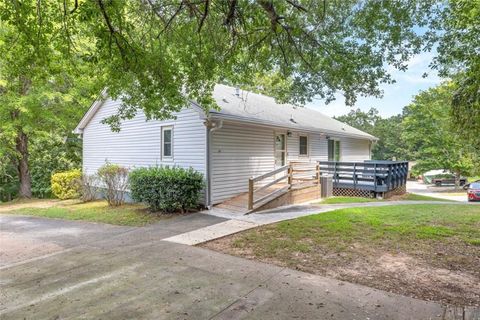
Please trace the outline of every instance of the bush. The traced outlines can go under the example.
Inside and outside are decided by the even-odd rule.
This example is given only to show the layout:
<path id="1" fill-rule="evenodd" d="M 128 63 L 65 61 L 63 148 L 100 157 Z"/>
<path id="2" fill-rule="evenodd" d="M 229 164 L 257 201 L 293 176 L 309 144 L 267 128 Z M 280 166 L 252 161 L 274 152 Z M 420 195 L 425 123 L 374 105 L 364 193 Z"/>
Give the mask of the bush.
<path id="1" fill-rule="evenodd" d="M 98 177 L 103 184 L 106 189 L 105 194 L 105 198 L 110 206 L 118 206 L 124 204 L 124 197 L 128 184 L 128 169 L 124 167 L 114 164 L 107 163 L 98 169 Z"/>
<path id="2" fill-rule="evenodd" d="M 70 135 L 66 141 L 63 134 L 53 133 L 37 136 L 29 140 L 29 168 L 31 176 L 31 186 L 33 197 L 44 198 L 51 197 L 53 193 L 51 189 L 51 176 L 56 173 L 63 172 L 81 167 L 81 140 Z"/>
<path id="3" fill-rule="evenodd" d="M 79 181 L 81 198 L 83 202 L 87 202 L 95 200 L 100 189 L 98 185 L 99 184 L 99 180 L 97 176 L 95 175 L 91 175 L 83 174 L 80 180 Z"/>
<path id="4" fill-rule="evenodd" d="M 179 211 L 183 212 L 188 209 L 197 207 L 201 191 L 204 185 L 202 174 L 192 169 L 186 169 L 175 167 L 151 167 L 149 168 L 142 168 L 136 169 L 131 172 L 129 177 L 131 194 L 134 200 L 148 204 L 151 210 L 156 211 L 172 212 Z"/>
<path id="5" fill-rule="evenodd" d="M 80 196 L 80 189 L 77 180 L 81 178 L 81 171 L 78 169 L 74 169 L 68 171 L 56 173 L 51 176 L 51 189 L 53 194 L 58 198 L 63 200 L 66 199 L 76 198 Z"/>

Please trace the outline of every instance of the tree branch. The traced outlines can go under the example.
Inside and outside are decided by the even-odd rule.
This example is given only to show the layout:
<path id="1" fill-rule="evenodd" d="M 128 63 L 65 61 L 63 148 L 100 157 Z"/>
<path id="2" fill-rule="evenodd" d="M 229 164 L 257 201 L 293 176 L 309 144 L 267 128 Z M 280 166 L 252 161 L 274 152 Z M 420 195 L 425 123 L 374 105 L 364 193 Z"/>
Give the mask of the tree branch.
<path id="1" fill-rule="evenodd" d="M 230 0 L 229 8 L 228 13 L 224 21 L 224 25 L 232 25 L 235 15 L 237 0 Z"/>
<path id="2" fill-rule="evenodd" d="M 275 31 L 280 20 L 284 19 L 284 17 L 278 15 L 276 11 L 272 1 L 263 0 L 259 0 L 258 2 L 270 18 L 272 30 L 274 30 Z"/>
<path id="3" fill-rule="evenodd" d="M 203 26 L 204 22 L 208 15 L 209 8 L 210 2 L 209 0 L 205 0 L 205 9 L 200 21 L 199 26 L 197 32 L 200 33 Z"/>
<path id="4" fill-rule="evenodd" d="M 304 12 L 308 12 L 308 10 L 304 7 L 295 1 L 291 0 L 286 0 L 287 4 L 288 3 L 297 9 Z"/>

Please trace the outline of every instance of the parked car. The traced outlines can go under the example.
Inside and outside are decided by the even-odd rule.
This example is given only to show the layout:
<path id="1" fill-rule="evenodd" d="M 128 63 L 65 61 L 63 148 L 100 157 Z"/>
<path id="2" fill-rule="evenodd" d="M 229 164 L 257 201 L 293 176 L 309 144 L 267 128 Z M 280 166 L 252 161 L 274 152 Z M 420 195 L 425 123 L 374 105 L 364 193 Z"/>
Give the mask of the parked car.
<path id="1" fill-rule="evenodd" d="M 467 191 L 468 197 L 468 201 L 480 201 L 480 182 L 472 182 L 474 183 L 470 183 L 470 185 Z"/>
<path id="2" fill-rule="evenodd" d="M 434 183 L 436 186 L 440 186 L 450 184 L 455 184 L 455 176 L 451 174 L 440 174 L 442 175 L 438 175 L 431 179 L 433 185 Z M 467 179 L 463 177 L 461 177 L 459 181 L 460 186 L 466 185 Z"/>
<path id="3" fill-rule="evenodd" d="M 472 183 L 480 183 L 480 180 L 476 180 L 476 181 L 471 182 L 464 185 L 463 188 L 464 190 L 468 190 L 468 189 Z"/>

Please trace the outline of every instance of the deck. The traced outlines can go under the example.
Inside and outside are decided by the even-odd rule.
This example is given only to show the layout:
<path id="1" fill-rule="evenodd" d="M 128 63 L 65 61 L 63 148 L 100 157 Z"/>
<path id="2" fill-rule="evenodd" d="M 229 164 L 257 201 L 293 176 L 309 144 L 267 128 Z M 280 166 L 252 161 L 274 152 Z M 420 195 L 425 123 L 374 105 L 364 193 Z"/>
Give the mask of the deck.
<path id="1" fill-rule="evenodd" d="M 217 205 L 217 207 L 239 214 L 245 214 L 256 211 L 272 208 L 276 206 L 306 202 L 320 197 L 320 176 L 332 176 L 333 188 L 349 190 L 364 190 L 368 194 L 385 194 L 406 184 L 408 172 L 408 162 L 382 161 L 348 162 L 320 161 L 319 162 L 290 162 L 289 164 L 248 180 L 248 192 L 244 192 Z"/>
<path id="2" fill-rule="evenodd" d="M 349 162 L 319 161 L 321 176 L 331 176 L 333 181 L 333 188 L 342 188 L 358 190 L 364 190 L 371 191 L 375 193 L 385 193 L 406 185 L 408 173 L 408 162 L 402 161 L 384 161 L 371 160 L 362 162 Z"/>

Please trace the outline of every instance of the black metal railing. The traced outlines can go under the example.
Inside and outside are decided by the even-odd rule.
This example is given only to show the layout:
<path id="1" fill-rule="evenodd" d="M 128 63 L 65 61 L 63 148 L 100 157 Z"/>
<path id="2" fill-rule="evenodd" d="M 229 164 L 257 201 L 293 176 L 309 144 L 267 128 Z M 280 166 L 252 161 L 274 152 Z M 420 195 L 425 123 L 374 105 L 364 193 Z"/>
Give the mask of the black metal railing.
<path id="1" fill-rule="evenodd" d="M 386 192 L 397 188 L 406 184 L 408 172 L 408 162 L 404 161 L 369 160 L 362 162 L 348 162 L 326 161 L 319 161 L 319 169 L 322 176 L 328 175 L 332 177 L 333 183 L 333 187 L 342 188 L 347 188 L 367 190 L 378 192 Z"/>

